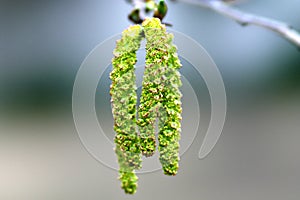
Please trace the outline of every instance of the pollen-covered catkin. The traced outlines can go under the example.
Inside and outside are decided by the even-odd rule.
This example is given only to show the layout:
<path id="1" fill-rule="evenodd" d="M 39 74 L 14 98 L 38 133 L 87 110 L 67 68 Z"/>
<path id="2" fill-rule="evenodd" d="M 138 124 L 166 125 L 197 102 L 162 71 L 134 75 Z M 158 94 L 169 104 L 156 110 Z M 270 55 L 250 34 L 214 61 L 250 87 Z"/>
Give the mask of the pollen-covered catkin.
<path id="1" fill-rule="evenodd" d="M 158 138 L 159 144 L 158 149 L 160 154 L 159 158 L 165 174 L 168 175 L 175 175 L 177 172 L 179 164 L 179 143 L 181 127 L 181 114 L 182 110 L 181 105 L 181 97 L 182 95 L 179 89 L 182 83 L 181 84 L 180 74 L 178 70 L 181 66 L 181 64 L 177 54 L 177 48 L 172 43 L 173 35 L 166 32 L 165 26 L 161 24 L 159 19 L 155 18 L 147 19 L 142 24 L 147 42 L 146 49 L 146 66 L 144 74 L 143 87 L 140 109 L 140 119 L 142 123 L 154 125 L 155 120 L 157 115 L 159 120 L 159 133 Z M 151 131 L 146 132 L 147 142 L 152 141 L 154 134 L 154 127 Z M 152 143 L 148 143 L 146 147 L 151 150 L 154 148 Z M 143 118 L 144 115 L 148 117 Z"/>
<path id="2" fill-rule="evenodd" d="M 119 166 L 119 178 L 121 181 L 121 186 L 126 193 L 132 194 L 136 192 L 138 178 L 133 170 L 141 168 L 141 152 L 139 142 L 139 137 L 136 128 L 136 107 L 137 99 L 135 77 L 136 52 L 139 48 L 142 37 L 142 28 L 138 24 L 130 27 L 122 33 L 122 37 L 117 43 L 114 53 L 114 57 L 112 60 L 113 69 L 110 74 L 110 78 L 112 82 L 110 89 L 113 116 L 114 120 L 114 128 L 116 135 L 114 140 L 115 144 L 115 151 L 118 158 Z"/>
<path id="3" fill-rule="evenodd" d="M 153 38 L 150 34 L 161 34 L 161 32 L 156 30 L 156 27 L 152 27 L 151 22 L 153 21 L 146 19 L 142 25 L 144 29 L 144 33 L 147 41 L 146 46 L 146 55 L 144 75 L 143 76 L 142 89 L 139 108 L 138 112 L 139 118 L 138 123 L 139 127 L 141 144 L 141 148 L 142 154 L 147 157 L 153 155 L 156 149 L 156 138 L 155 133 L 156 121 L 158 114 L 158 110 L 162 99 L 161 86 L 161 64 L 159 63 L 161 58 L 157 57 L 155 49 L 162 45 L 161 41 L 154 41 L 158 38 Z M 155 25 L 157 19 L 153 18 Z"/>
<path id="4" fill-rule="evenodd" d="M 157 74 L 159 70 L 159 66 L 147 62 L 150 57 L 146 56 L 146 64 L 143 78 L 142 87 L 140 102 L 138 113 L 139 117 L 138 121 L 140 136 L 140 145 L 141 151 L 144 156 L 148 157 L 153 155 L 156 149 L 156 142 L 155 129 L 158 107 L 159 103 L 160 95 L 158 91 L 159 83 L 155 80 L 159 75 Z"/>

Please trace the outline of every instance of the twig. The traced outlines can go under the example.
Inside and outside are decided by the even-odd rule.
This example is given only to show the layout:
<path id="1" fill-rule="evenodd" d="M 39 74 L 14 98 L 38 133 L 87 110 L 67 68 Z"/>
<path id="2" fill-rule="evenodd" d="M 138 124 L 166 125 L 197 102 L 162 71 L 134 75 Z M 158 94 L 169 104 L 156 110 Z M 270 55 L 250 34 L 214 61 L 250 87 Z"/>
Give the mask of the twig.
<path id="1" fill-rule="evenodd" d="M 232 19 L 244 26 L 249 25 L 255 25 L 272 31 L 277 33 L 290 42 L 300 48 L 300 33 L 298 32 L 292 27 L 286 23 L 263 17 L 248 13 L 242 11 L 220 0 L 178 0 L 176 1 L 181 2 L 199 6 L 210 9 L 222 15 Z"/>

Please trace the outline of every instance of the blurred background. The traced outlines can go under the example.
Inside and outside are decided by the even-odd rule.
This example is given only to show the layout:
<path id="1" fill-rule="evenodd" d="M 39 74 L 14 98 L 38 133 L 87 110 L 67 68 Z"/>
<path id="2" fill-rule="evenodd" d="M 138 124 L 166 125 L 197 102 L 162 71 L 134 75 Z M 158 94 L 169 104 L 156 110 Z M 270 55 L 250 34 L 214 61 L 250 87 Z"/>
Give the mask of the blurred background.
<path id="1" fill-rule="evenodd" d="M 230 20 L 208 10 L 181 3 L 168 3 L 169 11 L 164 21 L 174 24 L 172 28 L 193 38 L 207 50 L 218 67 L 223 77 L 228 99 L 228 108 L 227 117 L 221 138 L 211 154 L 204 160 L 198 160 L 198 153 L 205 131 L 200 131 L 190 148 L 181 159 L 179 174 L 175 177 L 165 177 L 161 171 L 140 175 L 138 192 L 133 196 L 125 195 L 119 186 L 116 172 L 100 164 L 89 155 L 80 142 L 72 117 L 72 89 L 77 71 L 84 59 L 94 47 L 111 36 L 121 32 L 130 25 L 127 16 L 132 9 L 131 5 L 122 0 L 100 1 L 93 0 L 83 1 L 40 1 L 0 0 L 0 7 L 0 200 L 14 200 L 105 199 L 190 199 L 223 200 L 282 199 L 297 200 L 300 195 L 300 144 L 300 53 L 296 47 L 274 33 L 254 26 L 242 27 Z M 294 0 L 263 1 L 249 0 L 237 5 L 243 10 L 284 21 L 300 30 L 299 11 L 300 1 Z M 209 108 L 206 107 L 207 93 L 202 80 L 192 80 L 200 81 L 199 88 L 203 88 L 203 102 L 200 94 L 201 120 L 201 129 L 206 130 L 209 118 Z M 98 115 L 111 120 L 111 114 L 99 111 Z M 108 102 L 105 108 L 111 108 Z M 109 100 L 108 91 L 105 98 Z"/>

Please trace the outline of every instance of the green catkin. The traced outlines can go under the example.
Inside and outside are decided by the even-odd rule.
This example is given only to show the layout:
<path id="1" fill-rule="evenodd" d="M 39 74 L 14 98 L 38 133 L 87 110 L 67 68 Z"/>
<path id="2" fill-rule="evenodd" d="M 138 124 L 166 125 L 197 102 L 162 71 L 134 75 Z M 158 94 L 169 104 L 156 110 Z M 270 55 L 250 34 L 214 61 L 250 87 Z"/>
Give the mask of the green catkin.
<path id="1" fill-rule="evenodd" d="M 114 128 L 116 135 L 114 140 L 115 144 L 115 151 L 118 158 L 119 168 L 119 178 L 121 182 L 121 187 L 124 189 L 125 193 L 132 194 L 136 192 L 138 178 L 133 170 L 141 168 L 141 152 L 139 144 L 139 137 L 136 128 L 136 104 L 137 102 L 135 69 L 134 67 L 137 61 L 136 52 L 139 49 L 142 38 L 142 28 L 138 25 L 134 25 L 123 31 L 121 39 L 117 41 L 116 47 L 114 51 L 114 57 L 112 60 L 113 69 L 110 74 L 110 78 L 112 82 L 110 89 L 113 116 L 114 120 Z"/>
<path id="2" fill-rule="evenodd" d="M 139 118 L 138 122 L 140 134 L 141 148 L 142 154 L 148 157 L 153 155 L 156 149 L 156 139 L 155 132 L 156 120 L 158 116 L 158 111 L 162 97 L 162 95 L 160 91 L 161 87 L 161 66 L 158 61 L 160 60 L 155 53 L 155 51 L 151 51 L 153 45 L 159 49 L 159 45 L 161 45 L 160 41 L 156 40 L 158 38 L 153 38 L 149 37 L 153 31 L 153 35 L 161 32 L 157 32 L 156 27 L 147 26 L 149 21 L 148 19 L 143 22 L 144 33 L 147 41 L 146 46 L 146 52 L 145 69 L 143 77 L 141 98 L 140 99 L 139 111 L 138 112 Z"/>
<path id="3" fill-rule="evenodd" d="M 157 115 L 158 103 L 160 97 L 158 91 L 158 85 L 157 81 L 153 80 L 153 78 L 157 77 L 158 65 L 154 65 L 147 63 L 148 60 L 146 56 L 146 64 L 143 78 L 141 95 L 139 108 L 138 115 L 139 113 L 139 118 L 138 122 L 140 134 L 140 147 L 143 155 L 147 157 L 152 156 L 156 149 L 156 145 L 155 128 Z"/>
<path id="4" fill-rule="evenodd" d="M 181 85 L 180 74 L 178 70 L 181 66 L 176 47 L 172 44 L 173 35 L 166 32 L 165 26 L 161 24 L 160 20 L 156 18 L 146 19 L 141 26 L 137 25 L 130 27 L 122 33 L 122 38 L 117 43 L 112 61 L 113 69 L 109 76 L 112 81 L 110 90 L 112 107 L 112 111 L 114 119 L 114 129 L 116 133 L 115 140 L 115 151 L 118 159 L 119 167 L 119 178 L 121 181 L 121 187 L 124 189 L 125 193 L 132 194 L 136 193 L 138 178 L 134 171 L 141 168 L 141 155 L 150 156 L 155 152 L 156 146 L 155 128 L 157 117 L 159 130 L 158 139 L 159 144 L 158 148 L 160 155 L 160 159 L 165 175 L 176 175 L 178 169 L 179 155 L 179 143 L 181 127 L 181 94 L 179 88 Z M 140 48 L 140 43 L 143 37 L 147 39 L 145 69 L 142 86 L 142 91 L 138 115 L 140 120 L 136 121 L 136 109 L 137 99 L 135 78 L 136 51 Z M 139 125 L 140 135 L 137 134 L 136 125 Z"/>
<path id="5" fill-rule="evenodd" d="M 178 70 L 181 66 L 180 61 L 176 52 L 177 48 L 172 43 L 173 35 L 166 32 L 165 26 L 161 24 L 159 19 L 155 18 L 147 19 L 142 24 L 147 42 L 146 49 L 146 64 L 144 76 L 141 100 L 141 104 L 139 108 L 139 120 L 140 130 L 141 139 L 142 152 L 145 151 L 152 153 L 155 149 L 155 136 L 154 127 L 157 115 L 159 120 L 159 133 L 158 138 L 159 144 L 158 149 L 160 154 L 159 158 L 165 174 L 168 175 L 176 175 L 179 165 L 179 143 L 181 127 L 181 114 L 182 110 L 181 105 L 181 97 L 182 95 L 179 89 L 181 85 L 180 74 Z"/>

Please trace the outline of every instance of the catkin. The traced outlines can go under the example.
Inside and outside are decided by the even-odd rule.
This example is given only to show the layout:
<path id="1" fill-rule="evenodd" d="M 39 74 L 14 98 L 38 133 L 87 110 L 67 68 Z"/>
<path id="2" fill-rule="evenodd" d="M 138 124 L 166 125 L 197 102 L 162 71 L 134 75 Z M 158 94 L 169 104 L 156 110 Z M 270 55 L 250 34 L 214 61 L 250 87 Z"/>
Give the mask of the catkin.
<path id="1" fill-rule="evenodd" d="M 159 129 L 158 140 L 159 144 L 158 149 L 160 154 L 159 158 L 165 174 L 168 175 L 176 175 L 178 169 L 179 155 L 179 143 L 181 127 L 181 114 L 182 110 L 181 105 L 181 97 L 182 95 L 179 89 L 181 85 L 180 74 L 178 70 L 181 66 L 181 64 L 177 54 L 177 49 L 172 43 L 173 35 L 166 32 L 165 26 L 161 24 L 159 19 L 155 18 L 147 19 L 142 24 L 147 42 L 146 49 L 146 65 L 143 80 L 141 102 L 139 109 L 139 120 L 142 152 L 145 151 L 150 154 L 155 150 L 155 125 L 156 117 L 158 117 L 159 125 Z"/>
<path id="2" fill-rule="evenodd" d="M 119 178 L 121 181 L 121 186 L 126 193 L 133 194 L 136 192 L 138 178 L 135 173 L 135 169 L 140 169 L 142 160 L 141 155 L 149 156 L 153 155 L 156 149 L 156 138 L 155 133 L 156 121 L 158 121 L 158 143 L 159 159 L 166 175 L 176 175 L 179 165 L 179 143 L 181 127 L 181 93 L 179 89 L 181 85 L 180 74 L 178 70 L 181 66 L 177 53 L 177 48 L 172 44 L 173 35 L 166 32 L 166 28 L 157 17 L 151 19 L 146 19 L 141 25 L 135 25 L 130 27 L 122 33 L 122 38 L 117 43 L 112 61 L 113 69 L 110 74 L 110 78 L 112 82 L 110 89 L 113 116 L 114 120 L 114 128 L 116 135 L 114 140 L 115 144 L 115 151 L 118 159 L 119 167 Z M 137 102 L 135 69 L 135 65 L 137 60 L 136 53 L 140 46 L 141 41 L 145 37 L 147 41 L 146 48 L 145 70 L 143 77 L 142 90 L 138 112 L 138 121 L 136 118 L 136 106 Z M 137 132 L 137 124 L 139 129 L 139 135 Z"/>
<path id="3" fill-rule="evenodd" d="M 135 77 L 136 52 L 139 48 L 142 37 L 142 28 L 138 24 L 130 27 L 122 33 L 122 37 L 117 43 L 114 53 L 114 57 L 112 60 L 113 69 L 110 74 L 110 78 L 112 82 L 110 89 L 113 116 L 114 120 L 114 128 L 116 135 L 114 140 L 115 144 L 115 151 L 118 158 L 119 168 L 119 178 L 121 181 L 121 186 L 126 193 L 132 194 L 136 192 L 138 178 L 133 170 L 141 168 L 141 152 L 139 142 L 139 137 L 136 128 L 136 107 L 137 99 Z"/>

